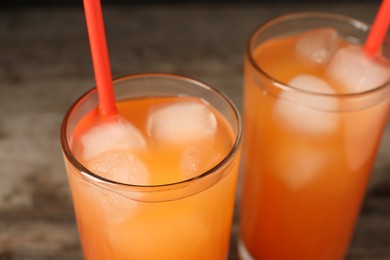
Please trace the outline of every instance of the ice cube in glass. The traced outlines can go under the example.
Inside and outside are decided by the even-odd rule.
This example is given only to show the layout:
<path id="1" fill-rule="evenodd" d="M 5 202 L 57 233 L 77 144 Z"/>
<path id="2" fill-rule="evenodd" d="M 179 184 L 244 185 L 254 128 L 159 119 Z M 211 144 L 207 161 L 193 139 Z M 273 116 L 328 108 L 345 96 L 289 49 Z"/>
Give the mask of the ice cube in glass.
<path id="1" fill-rule="evenodd" d="M 339 49 L 330 62 L 327 72 L 328 77 L 333 81 L 341 85 L 343 93 L 355 93 L 367 91 L 375 88 L 385 83 L 390 80 L 390 63 L 385 59 L 377 57 L 369 57 L 364 52 L 362 46 L 350 45 L 349 46 Z"/>
<path id="2" fill-rule="evenodd" d="M 214 114 L 209 110 L 207 106 L 199 102 L 187 101 L 184 101 L 156 108 L 150 113 L 147 125 L 148 133 L 153 140 L 180 144 L 187 143 L 208 138 L 213 136 L 216 130 L 217 125 L 217 121 Z"/>
<path id="3" fill-rule="evenodd" d="M 338 101 L 326 96 L 321 96 L 321 94 L 334 94 L 335 92 L 326 82 L 319 78 L 311 75 L 302 74 L 295 77 L 289 82 L 289 85 L 300 90 L 284 90 L 279 96 L 274 109 L 274 115 L 277 122 L 285 125 L 287 129 L 299 132 L 303 134 L 309 134 L 314 135 L 331 133 L 337 126 L 339 120 L 337 114 L 330 112 L 337 109 L 338 105 Z"/>
<path id="4" fill-rule="evenodd" d="M 321 28 L 310 30 L 302 34 L 302 35 L 295 46 L 295 53 L 299 59 L 307 64 L 316 65 L 320 64 L 324 64 L 328 62 L 337 49 L 339 45 L 339 35 L 336 29 L 328 27 L 324 27 L 326 28 Z"/>

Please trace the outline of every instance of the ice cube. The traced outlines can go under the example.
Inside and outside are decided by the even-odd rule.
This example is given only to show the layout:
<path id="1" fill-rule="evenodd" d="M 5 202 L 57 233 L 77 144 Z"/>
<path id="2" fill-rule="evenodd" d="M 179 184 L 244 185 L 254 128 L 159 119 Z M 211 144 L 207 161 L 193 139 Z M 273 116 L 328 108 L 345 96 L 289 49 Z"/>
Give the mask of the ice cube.
<path id="1" fill-rule="evenodd" d="M 184 143 L 207 138 L 213 136 L 216 130 L 217 122 L 214 114 L 208 109 L 206 105 L 197 102 L 189 101 L 184 101 L 156 108 L 149 114 L 147 126 L 148 132 L 149 135 L 156 140 L 177 143 Z"/>
<path id="2" fill-rule="evenodd" d="M 339 120 L 337 114 L 329 112 L 323 111 L 322 110 L 334 111 L 338 108 L 338 104 L 337 100 L 324 96 L 295 91 L 283 91 L 279 96 L 274 109 L 275 120 L 281 124 L 293 130 L 302 132 L 302 134 L 326 134 L 332 132 L 337 126 Z M 327 83 L 319 78 L 309 75 L 300 75 L 293 78 L 288 84 L 292 86 L 307 91 L 325 94 L 331 94 L 335 92 Z"/>
<path id="3" fill-rule="evenodd" d="M 223 158 L 221 153 L 211 148 L 204 145 L 200 146 L 201 145 L 194 145 L 188 147 L 183 150 L 181 158 L 181 171 L 185 178 L 191 178 L 201 174 L 210 169 L 220 162 Z"/>
<path id="4" fill-rule="evenodd" d="M 89 178 L 80 178 L 76 177 L 71 179 L 72 183 L 72 189 L 74 189 L 78 197 L 78 203 L 82 211 L 88 211 L 88 214 L 104 219 L 105 225 L 107 222 L 114 223 L 119 223 L 127 219 L 133 215 L 138 205 L 138 199 L 142 197 L 142 194 L 119 189 L 113 186 L 105 185 L 100 182 L 91 181 Z"/>
<path id="5" fill-rule="evenodd" d="M 334 94 L 335 92 L 325 81 L 317 77 L 307 74 L 302 74 L 292 78 L 288 84 L 289 85 L 302 90 L 313 92 L 321 94 Z"/>
<path id="6" fill-rule="evenodd" d="M 322 169 L 324 165 L 328 164 L 329 162 L 325 155 L 321 153 L 321 151 L 305 146 L 299 145 L 286 145 L 282 146 L 279 146 L 283 149 L 278 149 L 277 156 L 272 157 L 276 159 L 273 162 L 275 169 L 276 176 L 288 187 L 293 190 L 297 190 L 302 188 L 306 185 L 313 181 L 320 176 L 318 174 L 320 169 Z"/>
<path id="7" fill-rule="evenodd" d="M 116 149 L 107 151 L 96 156 L 90 160 L 85 163 L 88 169 L 96 174 L 108 179 L 118 182 L 130 184 L 143 185 L 148 184 L 149 180 L 148 169 L 146 165 L 130 150 L 122 149 Z"/>
<path id="8" fill-rule="evenodd" d="M 328 62 L 337 49 L 339 45 L 339 38 L 337 30 L 333 28 L 329 28 L 325 27 L 308 31 L 303 33 L 301 37 L 295 46 L 295 52 L 298 57 L 304 62 L 308 64 L 324 64 Z"/>
<path id="9" fill-rule="evenodd" d="M 146 143 L 141 133 L 137 128 L 127 121 L 121 118 L 117 118 L 109 122 L 104 122 L 94 127 L 81 137 L 81 142 L 83 149 L 83 156 L 84 160 L 88 160 L 96 156 L 109 150 L 116 149 L 138 149 L 146 147 Z"/>
<path id="10" fill-rule="evenodd" d="M 127 196 L 126 192 L 120 191 L 109 190 L 105 188 L 98 187 L 94 187 L 94 193 L 96 200 L 97 198 L 97 203 L 100 207 L 104 215 L 106 215 L 106 219 L 111 222 L 116 224 L 121 222 L 126 221 L 135 214 L 135 210 L 137 210 L 138 205 L 138 201 L 133 199 L 134 195 L 130 196 Z"/>
<path id="11" fill-rule="evenodd" d="M 369 90 L 379 86 L 390 80 L 390 62 L 381 57 L 368 57 L 364 52 L 362 46 L 350 45 L 349 46 L 339 49 L 330 62 L 327 72 L 328 76 L 337 83 L 341 84 L 345 93 L 355 93 Z"/>

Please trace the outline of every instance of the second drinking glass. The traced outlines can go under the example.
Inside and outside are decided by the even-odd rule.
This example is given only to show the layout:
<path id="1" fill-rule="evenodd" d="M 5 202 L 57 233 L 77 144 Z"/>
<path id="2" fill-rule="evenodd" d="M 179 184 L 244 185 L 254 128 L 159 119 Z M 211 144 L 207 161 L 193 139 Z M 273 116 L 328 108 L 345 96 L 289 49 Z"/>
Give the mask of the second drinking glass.
<path id="1" fill-rule="evenodd" d="M 243 259 L 280 260 L 342 260 L 348 248 L 370 174 L 389 113 L 390 105 L 390 61 L 381 56 L 367 57 L 361 46 L 364 42 L 370 27 L 366 24 L 349 17 L 334 14 L 318 13 L 301 13 L 278 17 L 260 26 L 252 35 L 248 43 L 245 68 L 244 111 L 244 142 L 243 181 L 240 217 L 240 253 Z"/>

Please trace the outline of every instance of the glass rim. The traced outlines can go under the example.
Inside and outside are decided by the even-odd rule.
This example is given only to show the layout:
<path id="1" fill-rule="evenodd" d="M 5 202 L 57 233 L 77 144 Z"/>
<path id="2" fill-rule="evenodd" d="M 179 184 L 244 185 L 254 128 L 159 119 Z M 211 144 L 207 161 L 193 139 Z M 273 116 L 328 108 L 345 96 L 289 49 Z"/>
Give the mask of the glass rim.
<path id="1" fill-rule="evenodd" d="M 327 12 L 296 12 L 283 14 L 266 20 L 258 26 L 251 32 L 246 44 L 246 55 L 250 63 L 256 71 L 269 79 L 272 83 L 274 85 L 283 90 L 300 92 L 300 93 L 319 96 L 337 98 L 352 98 L 367 95 L 378 92 L 389 87 L 390 89 L 390 80 L 374 88 L 367 90 L 349 93 L 321 93 L 298 88 L 282 82 L 269 74 L 256 63 L 251 47 L 257 35 L 266 29 L 280 22 L 291 20 L 296 20 L 300 18 L 323 18 L 336 21 L 345 21 L 357 29 L 368 31 L 372 26 L 368 23 L 364 22 L 347 15 Z"/>
<path id="2" fill-rule="evenodd" d="M 63 153 L 67 160 L 78 170 L 80 174 L 85 175 L 100 183 L 110 185 L 119 186 L 123 188 L 134 188 L 137 192 L 148 191 L 164 190 L 179 186 L 186 185 L 211 175 L 220 169 L 228 165 L 232 160 L 239 149 L 242 139 L 242 120 L 237 108 L 233 102 L 223 93 L 207 84 L 193 78 L 177 74 L 169 73 L 150 73 L 140 73 L 121 76 L 113 79 L 113 87 L 117 83 L 124 81 L 138 78 L 151 77 L 169 78 L 177 80 L 186 81 L 196 85 L 219 96 L 233 113 L 233 118 L 238 130 L 234 132 L 234 142 L 228 153 L 224 157 L 223 159 L 211 168 L 193 177 L 179 181 L 167 183 L 151 185 L 142 185 L 125 183 L 116 181 L 106 178 L 94 173 L 86 168 L 74 155 L 71 150 L 68 140 L 67 131 L 69 120 L 75 110 L 81 104 L 92 95 L 97 93 L 96 87 L 91 88 L 74 101 L 65 114 L 62 121 L 60 129 L 60 140 Z"/>

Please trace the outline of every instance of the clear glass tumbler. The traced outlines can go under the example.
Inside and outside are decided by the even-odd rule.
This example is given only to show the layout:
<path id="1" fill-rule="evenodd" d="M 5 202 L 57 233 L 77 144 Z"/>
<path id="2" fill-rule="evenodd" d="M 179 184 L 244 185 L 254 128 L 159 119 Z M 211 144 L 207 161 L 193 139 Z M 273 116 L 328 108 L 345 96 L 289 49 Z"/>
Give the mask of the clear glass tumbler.
<path id="1" fill-rule="evenodd" d="M 239 115 L 235 107 L 226 97 L 216 90 L 195 80 L 181 76 L 165 74 L 140 74 L 119 78 L 113 82 L 118 102 L 147 101 L 164 98 L 175 98 L 182 99 L 195 98 L 207 103 L 224 123 L 216 127 L 226 128 L 227 138 L 220 141 L 230 148 L 220 159 L 203 172 L 194 176 L 175 181 L 148 185 L 120 182 L 101 175 L 88 169 L 75 151 L 75 143 L 80 122 L 97 111 L 98 101 L 96 89 L 90 90 L 72 105 L 65 116 L 61 129 L 61 142 L 80 236 L 85 259 L 209 259 L 227 259 L 240 155 L 241 133 L 241 124 Z M 137 121 L 144 122 L 148 113 L 139 109 L 125 109 L 118 103 L 121 116 L 137 115 Z M 203 160 L 210 152 L 202 146 L 187 158 L 196 167 L 197 160 Z M 165 156 L 160 160 L 160 164 L 152 166 L 163 174 L 168 174 L 171 169 L 168 161 L 165 161 L 171 151 L 161 152 Z M 152 168 L 151 164 L 145 167 Z"/>
<path id="2" fill-rule="evenodd" d="M 275 18 L 259 26 L 250 37 L 247 47 L 244 74 L 244 132 L 243 155 L 243 181 L 240 208 L 240 234 L 239 249 L 241 257 L 245 259 L 277 260 L 282 259 L 316 260 L 343 259 L 348 248 L 380 142 L 389 115 L 390 105 L 390 82 L 376 86 L 370 89 L 345 93 L 331 92 L 326 93 L 311 89 L 307 86 L 288 85 L 289 79 L 294 73 L 298 73 L 301 65 L 284 63 L 287 56 L 292 55 L 286 47 L 274 47 L 284 41 L 296 41 L 292 37 L 308 30 L 334 28 L 343 39 L 344 43 L 363 44 L 370 28 L 368 24 L 349 17 L 326 13 L 296 13 Z M 315 74 L 317 69 L 324 65 L 308 65 L 310 73 Z M 274 69 L 272 74 L 267 70 L 271 63 Z M 390 48 L 386 42 L 382 49 Z M 263 51 L 260 55 L 259 46 L 263 46 Z M 305 46 L 303 53 L 312 47 Z M 275 40 L 272 50 L 270 40 Z"/>

